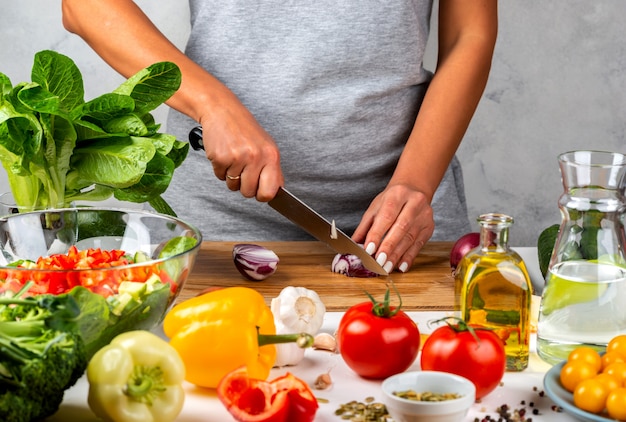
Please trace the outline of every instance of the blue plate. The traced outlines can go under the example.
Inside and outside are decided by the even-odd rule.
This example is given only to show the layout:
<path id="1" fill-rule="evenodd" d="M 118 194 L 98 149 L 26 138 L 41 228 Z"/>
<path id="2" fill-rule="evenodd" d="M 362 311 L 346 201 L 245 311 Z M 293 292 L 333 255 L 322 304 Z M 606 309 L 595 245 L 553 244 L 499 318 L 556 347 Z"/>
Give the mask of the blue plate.
<path id="1" fill-rule="evenodd" d="M 555 404 L 561 407 L 566 412 L 570 414 L 579 420 L 587 422 L 615 422 L 614 420 L 582 410 L 575 406 L 573 400 L 573 395 L 563 387 L 560 382 L 560 372 L 565 363 L 564 361 L 554 366 L 547 372 L 544 378 L 544 392 L 553 400 Z"/>

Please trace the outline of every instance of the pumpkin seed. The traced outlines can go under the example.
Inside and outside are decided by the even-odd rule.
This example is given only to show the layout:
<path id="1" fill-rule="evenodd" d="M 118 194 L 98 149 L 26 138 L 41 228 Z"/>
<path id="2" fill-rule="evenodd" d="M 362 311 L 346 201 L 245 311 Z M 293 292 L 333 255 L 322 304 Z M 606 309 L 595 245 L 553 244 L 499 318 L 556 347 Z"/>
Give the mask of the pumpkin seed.
<path id="1" fill-rule="evenodd" d="M 382 403 L 376 402 L 374 397 L 366 397 L 362 403 L 355 400 L 341 405 L 335 412 L 335 415 L 340 416 L 342 420 L 345 420 L 353 422 L 387 422 L 392 420 L 387 411 L 386 406 Z"/>
<path id="2" fill-rule="evenodd" d="M 393 395 L 409 400 L 416 401 L 422 401 L 437 402 L 451 400 L 460 398 L 462 396 L 456 393 L 445 393 L 423 392 L 417 392 L 413 390 L 406 390 L 400 391 L 393 392 Z"/>

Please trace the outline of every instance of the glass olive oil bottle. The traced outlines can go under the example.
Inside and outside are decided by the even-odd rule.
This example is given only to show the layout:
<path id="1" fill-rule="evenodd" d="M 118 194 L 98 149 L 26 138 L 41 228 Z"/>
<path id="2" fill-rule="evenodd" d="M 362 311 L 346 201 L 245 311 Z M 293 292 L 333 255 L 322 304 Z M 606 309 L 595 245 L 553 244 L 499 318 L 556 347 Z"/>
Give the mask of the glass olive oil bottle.
<path id="1" fill-rule="evenodd" d="M 508 371 L 521 371 L 528 367 L 530 331 L 530 311 L 532 292 L 532 285 L 525 265 L 521 257 L 508 246 L 509 229 L 513 222 L 513 218 L 503 214 L 492 213 L 481 215 L 478 219 L 481 229 L 481 245 L 467 253 L 462 260 L 455 275 L 456 291 L 460 296 L 457 301 L 460 306 L 461 317 L 465 322 L 486 327 L 497 333 L 505 343 Z"/>

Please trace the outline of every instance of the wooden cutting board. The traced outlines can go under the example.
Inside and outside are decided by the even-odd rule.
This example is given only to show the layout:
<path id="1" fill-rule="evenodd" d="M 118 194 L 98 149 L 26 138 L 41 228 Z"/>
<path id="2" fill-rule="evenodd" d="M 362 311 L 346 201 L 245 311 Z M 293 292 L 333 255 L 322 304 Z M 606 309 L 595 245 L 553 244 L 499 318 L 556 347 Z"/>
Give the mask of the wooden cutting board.
<path id="1" fill-rule="evenodd" d="M 383 301 L 388 284 L 392 281 L 402 296 L 402 309 L 409 311 L 422 310 L 452 310 L 454 299 L 454 280 L 451 274 L 449 263 L 449 254 L 453 243 L 445 242 L 431 242 L 426 244 L 412 266 L 411 270 L 406 273 L 393 272 L 389 277 L 355 278 L 331 272 L 331 262 L 336 253 L 323 243 L 315 241 L 285 242 L 253 242 L 274 251 L 281 258 L 276 273 L 263 281 L 255 282 L 245 279 L 235 267 L 232 257 L 232 250 L 234 245 L 241 242 L 213 242 L 207 241 L 202 244 L 191 273 L 177 301 L 181 301 L 196 295 L 207 288 L 218 287 L 243 286 L 256 289 L 264 296 L 268 305 L 273 297 L 278 296 L 283 288 L 288 286 L 305 287 L 316 291 L 324 303 L 328 311 L 344 311 L 352 305 L 368 300 L 365 291 L 369 292 L 377 300 Z M 398 300 L 391 290 L 392 305 L 398 305 Z"/>

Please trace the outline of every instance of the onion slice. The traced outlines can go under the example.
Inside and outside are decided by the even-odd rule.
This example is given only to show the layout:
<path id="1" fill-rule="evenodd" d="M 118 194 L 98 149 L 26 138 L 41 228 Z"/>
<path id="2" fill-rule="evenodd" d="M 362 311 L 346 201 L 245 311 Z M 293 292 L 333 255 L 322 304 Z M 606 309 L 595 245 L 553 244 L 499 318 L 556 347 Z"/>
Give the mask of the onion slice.
<path id="1" fill-rule="evenodd" d="M 233 248 L 233 258 L 235 266 L 244 277 L 252 281 L 260 281 L 265 279 L 275 273 L 279 262 L 279 258 L 276 253 L 262 246 L 253 244 L 236 244 Z"/>
<path id="2" fill-rule="evenodd" d="M 331 268 L 333 272 L 343 274 L 349 277 L 359 277 L 363 278 L 372 277 L 377 277 L 378 274 L 369 270 L 363 265 L 361 260 L 358 256 L 350 254 L 337 254 L 334 258 L 332 262 Z"/>

